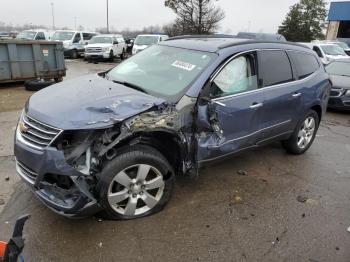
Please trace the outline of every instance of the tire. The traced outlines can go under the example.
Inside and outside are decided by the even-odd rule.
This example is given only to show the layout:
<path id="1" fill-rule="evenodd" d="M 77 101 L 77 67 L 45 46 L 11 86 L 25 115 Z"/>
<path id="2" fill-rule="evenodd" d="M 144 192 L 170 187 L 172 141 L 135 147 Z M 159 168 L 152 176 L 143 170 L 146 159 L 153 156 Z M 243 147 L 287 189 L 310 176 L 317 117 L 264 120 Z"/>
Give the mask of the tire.
<path id="1" fill-rule="evenodd" d="M 120 56 L 121 60 L 123 60 L 127 58 L 127 55 L 125 49 L 123 49 L 122 54 Z"/>
<path id="2" fill-rule="evenodd" d="M 78 54 L 77 50 L 73 50 L 71 54 L 71 58 L 73 59 L 77 59 L 78 58 Z"/>
<path id="3" fill-rule="evenodd" d="M 36 80 L 28 80 L 30 81 L 25 81 L 24 85 L 26 90 L 29 91 L 38 91 L 42 89 L 55 83 L 55 81 L 53 80 L 46 81 Z"/>
<path id="4" fill-rule="evenodd" d="M 298 124 L 295 129 L 293 133 L 289 139 L 281 142 L 283 146 L 287 151 L 287 152 L 292 154 L 299 155 L 305 153 L 309 149 L 313 142 L 315 138 L 319 125 L 319 117 L 316 111 L 310 110 L 302 119 Z M 313 123 L 312 126 L 310 122 L 305 122 L 312 119 Z M 310 123 L 309 127 L 307 123 Z"/>
<path id="5" fill-rule="evenodd" d="M 56 77 L 58 78 L 54 78 L 55 83 L 58 83 L 63 81 L 63 77 Z"/>
<path id="6" fill-rule="evenodd" d="M 112 49 L 110 52 L 109 59 L 109 61 L 112 62 L 114 61 L 114 53 Z"/>
<path id="7" fill-rule="evenodd" d="M 128 220 L 147 216 L 161 211 L 170 199 L 174 185 L 174 173 L 173 169 L 164 156 L 158 151 L 152 147 L 140 145 L 125 147 L 118 156 L 108 162 L 104 167 L 96 187 L 99 197 L 99 201 L 104 210 L 101 214 L 104 218 L 116 220 Z M 118 199 L 112 198 L 112 194 L 119 197 Z M 141 177 L 145 177 L 144 181 Z"/>

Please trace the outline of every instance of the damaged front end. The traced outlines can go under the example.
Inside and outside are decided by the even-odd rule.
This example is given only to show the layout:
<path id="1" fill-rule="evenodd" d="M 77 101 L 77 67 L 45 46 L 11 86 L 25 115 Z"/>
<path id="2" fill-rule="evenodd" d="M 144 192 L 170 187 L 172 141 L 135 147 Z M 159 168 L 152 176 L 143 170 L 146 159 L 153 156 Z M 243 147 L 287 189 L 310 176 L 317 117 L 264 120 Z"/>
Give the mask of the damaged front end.
<path id="1" fill-rule="evenodd" d="M 17 163 L 17 172 L 26 182 L 30 184 L 33 190 L 45 204 L 58 213 L 71 217 L 79 217 L 88 216 L 101 210 L 99 203 L 99 193 L 96 187 L 100 178 L 100 174 L 107 162 L 118 155 L 124 147 L 137 144 L 147 144 L 159 150 L 169 161 L 177 173 L 183 174 L 195 169 L 195 160 L 189 156 L 193 156 L 193 120 L 192 109 L 195 102 L 190 99 L 185 103 L 174 105 L 163 104 L 154 106 L 145 111 L 121 121 L 116 121 L 111 126 L 109 122 L 106 128 L 91 129 L 90 122 L 86 123 L 86 128 L 77 130 L 63 130 L 46 146 L 32 147 L 35 142 L 27 140 L 31 132 L 43 136 L 43 132 L 50 132 L 51 127 L 23 114 L 17 129 L 15 152 Z M 23 130 L 23 126 L 28 128 L 27 133 Z M 110 111 L 102 114 L 110 114 Z M 113 119 L 110 115 L 108 119 Z"/>

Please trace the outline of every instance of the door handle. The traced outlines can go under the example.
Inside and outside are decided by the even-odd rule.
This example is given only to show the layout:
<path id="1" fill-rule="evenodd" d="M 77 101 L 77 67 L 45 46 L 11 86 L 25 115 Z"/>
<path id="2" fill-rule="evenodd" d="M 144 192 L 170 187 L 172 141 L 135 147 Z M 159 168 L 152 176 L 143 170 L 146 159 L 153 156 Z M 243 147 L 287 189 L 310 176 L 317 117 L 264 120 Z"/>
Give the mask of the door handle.
<path id="1" fill-rule="evenodd" d="M 295 93 L 291 95 L 293 96 L 291 97 L 296 98 L 301 96 L 301 93 Z"/>
<path id="2" fill-rule="evenodd" d="M 254 103 L 249 107 L 252 109 L 254 109 L 259 108 L 263 106 L 263 103 Z"/>

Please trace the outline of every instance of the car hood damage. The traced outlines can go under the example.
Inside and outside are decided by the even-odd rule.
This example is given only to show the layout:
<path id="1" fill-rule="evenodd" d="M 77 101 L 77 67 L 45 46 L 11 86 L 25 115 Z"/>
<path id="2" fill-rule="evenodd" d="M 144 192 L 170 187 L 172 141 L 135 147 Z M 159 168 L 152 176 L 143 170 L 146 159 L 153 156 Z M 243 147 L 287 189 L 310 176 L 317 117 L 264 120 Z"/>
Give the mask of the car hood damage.
<path id="1" fill-rule="evenodd" d="M 101 77 L 96 74 L 82 77 L 56 84 L 40 91 L 33 95 L 29 100 L 26 107 L 26 113 L 31 117 L 49 125 L 66 130 L 106 128 L 133 116 L 165 103 L 164 99 L 157 98 L 141 92 L 107 80 Z"/>

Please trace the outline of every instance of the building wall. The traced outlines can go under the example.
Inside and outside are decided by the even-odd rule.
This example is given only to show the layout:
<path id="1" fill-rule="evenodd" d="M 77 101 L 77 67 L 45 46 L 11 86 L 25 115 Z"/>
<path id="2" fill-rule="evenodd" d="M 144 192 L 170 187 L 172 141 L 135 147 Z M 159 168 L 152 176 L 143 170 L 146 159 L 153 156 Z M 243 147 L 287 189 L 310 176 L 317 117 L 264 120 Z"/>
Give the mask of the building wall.
<path id="1" fill-rule="evenodd" d="M 328 27 L 326 37 L 327 40 L 333 40 L 337 39 L 338 31 L 340 22 L 338 21 L 330 21 L 328 25 Z"/>

